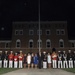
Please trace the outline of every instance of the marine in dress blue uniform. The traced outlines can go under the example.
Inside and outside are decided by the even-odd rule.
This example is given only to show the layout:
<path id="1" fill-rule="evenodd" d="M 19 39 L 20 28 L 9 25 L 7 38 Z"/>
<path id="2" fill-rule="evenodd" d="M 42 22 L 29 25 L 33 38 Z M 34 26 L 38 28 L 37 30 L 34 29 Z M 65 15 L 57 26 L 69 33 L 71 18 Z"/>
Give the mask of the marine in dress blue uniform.
<path id="1" fill-rule="evenodd" d="M 73 65 L 75 69 L 75 51 L 73 51 Z"/>
<path id="2" fill-rule="evenodd" d="M 0 68 L 2 68 L 2 51 L 0 51 Z"/>
<path id="3" fill-rule="evenodd" d="M 58 51 L 58 68 L 63 68 L 62 60 L 62 56 L 61 51 Z"/>
<path id="4" fill-rule="evenodd" d="M 68 64 L 69 68 L 73 68 L 73 56 L 71 50 L 68 50 L 67 59 L 68 57 Z"/>
<path id="5" fill-rule="evenodd" d="M 68 68 L 67 56 L 66 52 L 64 50 L 63 52 L 63 68 Z"/>
<path id="6" fill-rule="evenodd" d="M 8 51 L 5 51 L 3 60 L 4 64 L 3 62 L 4 65 L 4 68 L 7 68 L 8 66 Z"/>

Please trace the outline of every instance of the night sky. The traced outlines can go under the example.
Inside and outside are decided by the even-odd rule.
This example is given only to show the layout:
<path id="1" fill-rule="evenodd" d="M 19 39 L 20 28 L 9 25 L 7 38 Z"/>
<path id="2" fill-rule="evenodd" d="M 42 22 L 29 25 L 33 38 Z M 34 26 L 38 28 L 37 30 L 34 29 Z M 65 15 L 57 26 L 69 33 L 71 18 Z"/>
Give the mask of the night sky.
<path id="1" fill-rule="evenodd" d="M 0 38 L 5 38 L 3 37 L 8 38 L 12 37 L 11 36 L 11 32 L 12 24 L 13 21 L 38 21 L 38 2 L 39 0 L 4 0 L 0 0 Z M 41 21 L 66 21 L 68 22 L 68 26 L 69 36 L 74 38 L 75 36 L 75 32 L 74 34 L 75 30 L 75 4 L 74 0 L 41 0 L 39 1 L 41 1 L 40 12 L 41 12 L 40 16 L 41 14 L 40 18 L 41 16 Z"/>

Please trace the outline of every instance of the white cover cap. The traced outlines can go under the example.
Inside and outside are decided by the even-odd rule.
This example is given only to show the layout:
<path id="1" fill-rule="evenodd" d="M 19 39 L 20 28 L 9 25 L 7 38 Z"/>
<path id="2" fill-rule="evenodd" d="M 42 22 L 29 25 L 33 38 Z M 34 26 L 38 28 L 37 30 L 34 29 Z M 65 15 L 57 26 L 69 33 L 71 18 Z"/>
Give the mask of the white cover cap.
<path id="1" fill-rule="evenodd" d="M 21 50 L 20 52 L 22 52 Z"/>
<path id="2" fill-rule="evenodd" d="M 9 51 L 12 53 L 13 53 L 13 51 Z"/>
<path id="3" fill-rule="evenodd" d="M 57 51 L 60 52 L 62 51 Z"/>
<path id="4" fill-rule="evenodd" d="M 44 51 L 43 53 L 45 54 L 47 52 Z"/>
<path id="5" fill-rule="evenodd" d="M 7 52 L 9 51 L 4 51 Z"/>
<path id="6" fill-rule="evenodd" d="M 1 51 L 0 51 L 1 54 L 3 52 Z"/>
<path id="7" fill-rule="evenodd" d="M 65 52 L 64 50 L 63 52 Z"/>

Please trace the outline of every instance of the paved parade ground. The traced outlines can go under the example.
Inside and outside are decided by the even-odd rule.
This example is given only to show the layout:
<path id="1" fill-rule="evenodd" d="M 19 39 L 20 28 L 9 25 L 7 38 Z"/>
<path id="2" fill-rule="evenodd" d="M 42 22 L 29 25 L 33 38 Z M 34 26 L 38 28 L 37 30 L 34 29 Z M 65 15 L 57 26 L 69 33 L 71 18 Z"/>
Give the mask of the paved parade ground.
<path id="1" fill-rule="evenodd" d="M 68 72 L 63 70 L 57 69 L 18 69 L 18 70 L 7 73 L 1 75 L 75 75 L 75 73 Z"/>

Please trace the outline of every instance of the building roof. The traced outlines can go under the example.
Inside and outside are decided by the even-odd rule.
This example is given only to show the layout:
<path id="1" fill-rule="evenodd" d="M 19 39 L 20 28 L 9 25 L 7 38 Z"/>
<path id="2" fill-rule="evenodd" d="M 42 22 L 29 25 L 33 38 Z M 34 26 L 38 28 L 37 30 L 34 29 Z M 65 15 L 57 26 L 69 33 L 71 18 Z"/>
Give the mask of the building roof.
<path id="1" fill-rule="evenodd" d="M 13 24 L 19 24 L 22 23 L 20 24 L 29 23 L 38 23 L 40 22 L 38 21 L 15 21 L 17 22 L 13 22 Z M 45 24 L 50 23 L 67 23 L 67 21 L 41 21 L 40 23 L 47 23 Z"/>

